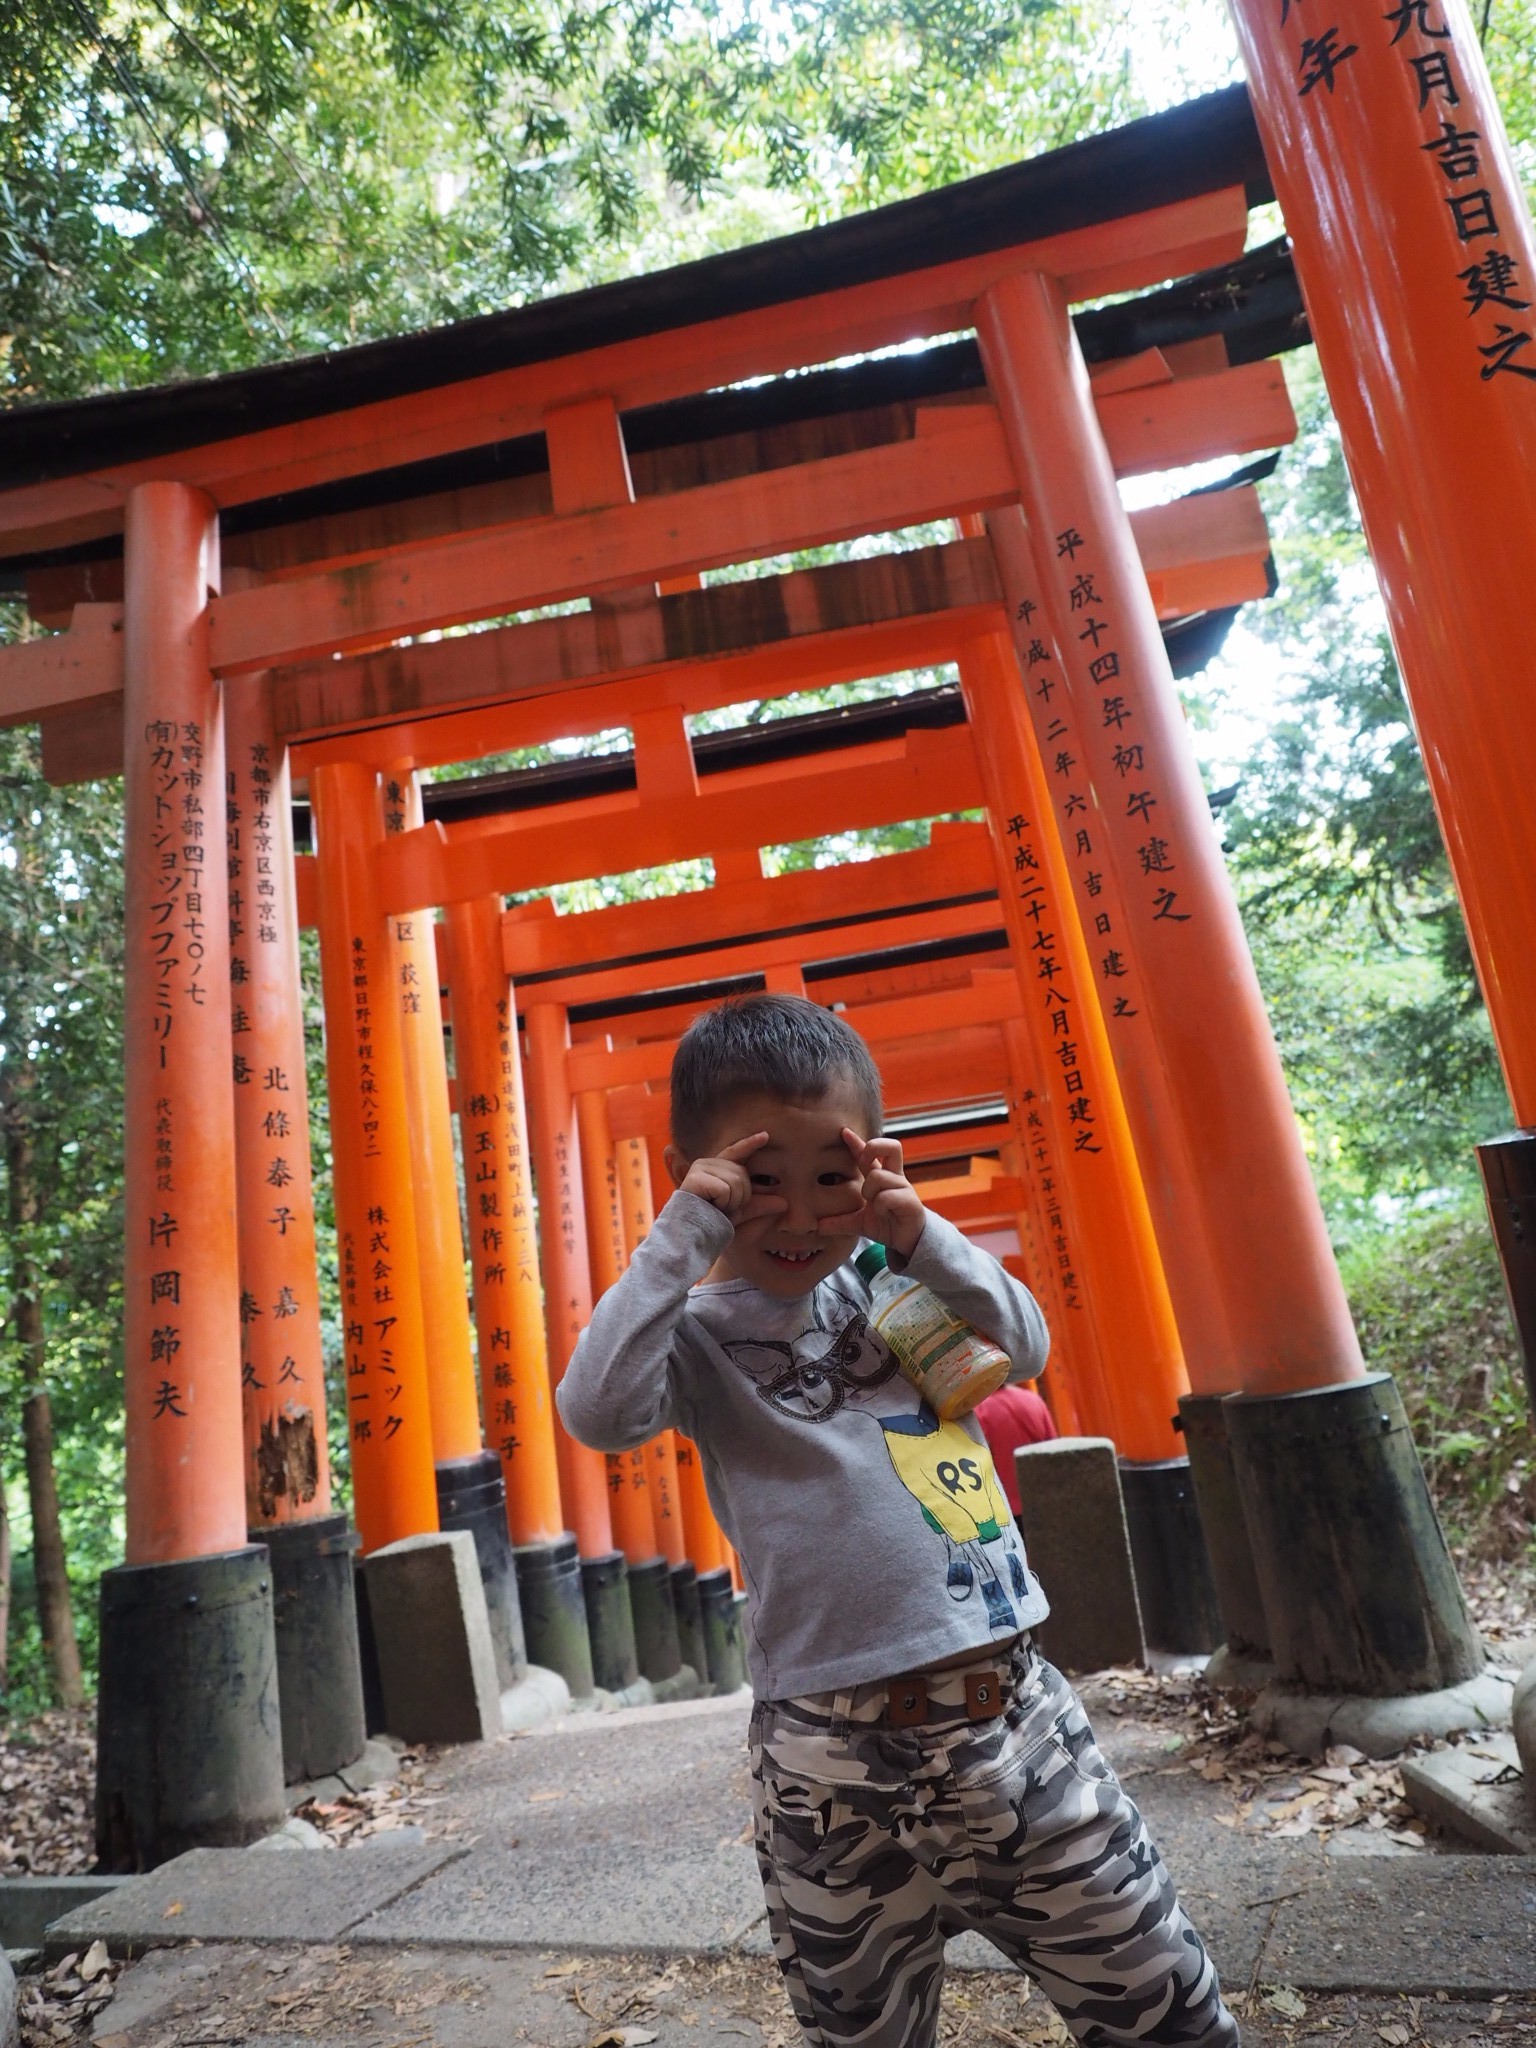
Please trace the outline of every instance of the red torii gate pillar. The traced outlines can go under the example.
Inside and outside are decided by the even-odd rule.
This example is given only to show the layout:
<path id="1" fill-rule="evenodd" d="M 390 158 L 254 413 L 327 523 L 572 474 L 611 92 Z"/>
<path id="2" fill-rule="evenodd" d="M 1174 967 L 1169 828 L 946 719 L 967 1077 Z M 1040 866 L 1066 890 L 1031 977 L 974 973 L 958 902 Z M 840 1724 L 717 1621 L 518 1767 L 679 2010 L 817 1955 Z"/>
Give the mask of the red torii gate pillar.
<path id="1" fill-rule="evenodd" d="M 703 1685 L 709 1680 L 707 1644 L 698 1585 L 698 1569 L 689 1558 L 679 1462 L 679 1443 L 675 1431 L 665 1428 L 647 1446 L 648 1476 L 657 1540 L 668 1566 L 681 1657 Z M 643 1135 L 620 1138 L 615 1145 L 626 1264 L 655 1222 L 649 1144 Z"/>
<path id="2" fill-rule="evenodd" d="M 1114 992 L 1107 962 L 1132 946 L 1189 1155 L 1202 1161 L 1207 1241 L 1223 1285 L 1232 1349 L 1229 1375 L 1204 1390 L 1242 1389 L 1224 1404 L 1272 1646 L 1281 1679 L 1322 1690 L 1374 1694 L 1438 1691 L 1476 1676 L 1484 1663 L 1390 1376 L 1366 1375 L 1139 559 L 1091 398 L 1087 371 L 1057 282 L 1032 272 L 996 284 L 976 306 L 978 338 L 1018 478 L 1041 593 L 1056 633 L 1130 931 L 1105 935 L 1099 988 Z M 1121 775 L 1115 752 L 1136 748 L 1135 774 Z M 1240 1531 L 1211 1530 L 1213 1551 Z"/>
<path id="3" fill-rule="evenodd" d="M 391 921 L 378 909 L 373 856 L 384 835 L 376 772 L 358 763 L 335 763 L 314 768 L 309 780 L 317 843 L 318 918 L 326 1017 L 326 1049 L 355 1515 L 366 1553 L 404 1538 L 438 1531 L 438 1520 L 423 1316 L 416 1258 L 416 1232 L 404 1057 L 398 1002 L 398 957 Z"/>
<path id="4" fill-rule="evenodd" d="M 502 898 L 495 895 L 451 904 L 447 909 L 450 998 L 470 1237 L 472 1284 L 479 1344 L 481 1393 L 489 1442 L 500 1460 L 527 1648 L 533 1663 L 559 1672 L 577 1698 L 591 1697 L 592 1663 L 575 1538 L 564 1530 L 528 1151 L 526 1111 L 512 987 L 502 958 Z"/>
<path id="5" fill-rule="evenodd" d="M 1471 18 L 1462 0 L 1386 8 L 1347 0 L 1317 23 L 1250 0 L 1231 0 L 1261 133 L 1290 236 L 1307 315 L 1335 412 L 1518 1129 L 1476 1148 L 1532 1396 L 1536 1402 L 1536 1258 L 1527 1224 L 1536 1188 L 1536 814 L 1529 791 L 1536 731 L 1525 598 L 1536 544 L 1536 234 Z"/>
<path id="6" fill-rule="evenodd" d="M 1189 1451 L 1188 1463 L 1143 1472 L 1131 1483 L 1145 1492 L 1161 1489 L 1172 1521 L 1189 1525 L 1190 1484 L 1198 1486 L 1202 1522 L 1214 1535 L 1206 1547 L 1228 1646 L 1219 1669 L 1235 1679 L 1255 1677 L 1254 1661 L 1269 1662 L 1268 1630 L 1227 1447 L 1222 1401 L 1231 1369 L 1232 1345 L 1225 1302 L 1207 1235 L 1202 1169 L 1176 1107 L 1150 1007 L 1141 988 L 1140 953 L 1110 845 L 1110 828 L 1095 788 L 1077 706 L 1064 685 L 1061 647 L 1071 645 L 1072 611 L 1063 625 L 1044 600 L 1022 511 L 1010 505 L 984 519 L 1012 622 L 1022 692 L 1051 788 L 1065 860 L 1083 929 L 1095 939 L 1116 1071 L 1120 1077 L 1193 1391 L 1180 1402 L 1180 1421 Z M 1128 778 L 1146 750 L 1138 741 L 1115 742 L 1109 762 L 1129 800 Z M 1167 858 L 1151 836 L 1138 849 L 1138 867 Z"/>
<path id="7" fill-rule="evenodd" d="M 527 1083 L 551 1377 L 557 1385 L 592 1312 L 592 1287 L 576 1108 L 566 1064 L 571 1035 L 564 1005 L 534 1001 L 525 1006 Z M 556 1412 L 555 1427 L 563 1496 L 578 1542 L 595 1682 L 607 1691 L 623 1692 L 636 1682 L 639 1675 L 624 1554 L 615 1548 L 606 1459 L 569 1436 Z"/>
<path id="8" fill-rule="evenodd" d="M 269 1553 L 246 1539 L 227 887 L 224 848 L 225 750 L 221 695 L 207 660 L 208 604 L 219 583 L 217 511 L 201 491 L 170 481 L 135 487 L 126 501 L 124 627 L 125 809 L 125 1114 L 124 1385 L 126 1420 L 126 1562 L 102 1578 L 97 1853 L 105 1871 L 145 1869 L 199 1843 L 251 1841 L 280 1825 L 285 1810 Z"/>
<path id="9" fill-rule="evenodd" d="M 366 1736 L 352 1559 L 355 1538 L 331 1504 L 288 753 L 274 728 L 264 676 L 239 677 L 225 687 L 230 961 L 240 1263 L 240 1322 L 247 1520 L 252 1540 L 266 1543 L 271 1559 L 285 1775 L 290 1783 L 331 1775 L 360 1756 Z"/>
<path id="10" fill-rule="evenodd" d="M 439 1524 L 442 1531 L 464 1530 L 474 1538 L 500 1684 L 505 1692 L 525 1675 L 528 1661 L 499 1459 L 483 1442 L 477 1391 L 451 1117 L 434 917 L 428 908 L 391 918 L 398 958 L 398 999 L 409 1112 L 410 1145 L 415 1201 L 415 1245 L 422 1302 Z M 423 818 L 420 781 L 408 761 L 393 764 L 383 778 L 385 835 L 420 828 Z"/>
<path id="11" fill-rule="evenodd" d="M 663 1686 L 678 1679 L 682 1658 L 668 1560 L 660 1553 L 650 1481 L 652 1447 L 650 1442 L 607 1458 L 609 1492 L 616 1538 L 624 1553 L 635 1633 L 637 1661 L 641 1676 Z M 585 1089 L 575 1096 L 594 1297 L 599 1297 L 618 1282 L 628 1262 L 618 1162 L 610 1126 L 606 1093 L 600 1089 Z"/>

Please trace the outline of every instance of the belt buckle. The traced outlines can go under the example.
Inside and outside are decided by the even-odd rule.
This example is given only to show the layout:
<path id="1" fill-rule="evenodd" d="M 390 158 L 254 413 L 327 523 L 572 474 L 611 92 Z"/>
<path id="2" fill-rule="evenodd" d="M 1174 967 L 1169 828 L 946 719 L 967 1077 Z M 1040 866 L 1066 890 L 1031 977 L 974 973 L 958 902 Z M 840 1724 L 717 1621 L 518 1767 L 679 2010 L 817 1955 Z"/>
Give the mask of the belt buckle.
<path id="1" fill-rule="evenodd" d="M 929 1706 L 926 1680 L 921 1675 L 897 1680 L 890 1687 L 888 1693 L 887 1715 L 890 1726 L 902 1728 L 924 1725 L 928 1717 Z"/>
<path id="2" fill-rule="evenodd" d="M 967 1717 L 973 1723 L 998 1717 L 1004 1710 L 1004 1691 L 1002 1674 L 993 1669 L 966 1673 L 965 1686 Z"/>

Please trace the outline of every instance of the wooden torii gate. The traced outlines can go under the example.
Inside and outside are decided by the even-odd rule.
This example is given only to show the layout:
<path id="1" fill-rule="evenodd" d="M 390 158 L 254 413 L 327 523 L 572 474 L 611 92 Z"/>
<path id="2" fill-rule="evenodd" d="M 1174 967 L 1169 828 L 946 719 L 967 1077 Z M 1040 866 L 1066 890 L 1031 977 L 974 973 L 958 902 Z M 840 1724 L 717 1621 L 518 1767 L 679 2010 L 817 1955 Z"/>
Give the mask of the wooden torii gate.
<path id="1" fill-rule="evenodd" d="M 1303 1682 L 1425 1689 L 1474 1672 L 1481 1658 L 1401 1438 L 1359 1450 L 1386 1478 L 1373 1528 L 1354 1529 L 1341 1491 L 1311 1503 L 1335 1556 L 1370 1552 L 1373 1567 L 1328 1588 L 1334 1625 L 1306 1634 L 1275 1552 L 1312 1439 L 1385 1394 L 1363 1371 L 1173 691 L 1159 613 L 1250 595 L 1264 545 L 1240 497 L 1127 520 L 1114 475 L 1273 446 L 1292 431 L 1274 350 L 1303 337 L 1284 252 L 1243 253 L 1250 197 L 1267 179 L 1245 95 L 1231 91 L 1022 166 L 802 236 L 426 335 L 163 392 L 27 410 L 0 420 L 0 563 L 59 632 L 0 653 L 0 717 L 41 720 L 50 774 L 124 773 L 128 862 L 126 1288 L 128 1560 L 103 1586 L 103 1855 L 126 1862 L 263 1829 L 280 1805 L 281 1759 L 272 1737 L 270 1523 L 290 1517 L 292 1587 L 336 1553 L 307 1351 L 280 1355 L 256 1434 L 281 1446 L 284 1485 L 251 1523 L 240 1381 L 275 1369 L 249 1332 L 294 1319 L 273 1245 L 295 1233 L 295 1072 L 291 875 L 277 795 L 285 766 L 308 781 L 320 855 L 307 883 L 322 933 L 348 1376 L 370 1406 L 351 1420 L 356 1507 L 367 1545 L 431 1528 L 481 1452 L 465 1314 L 447 1281 L 446 1073 L 422 978 L 435 906 L 483 965 L 490 898 L 696 854 L 731 861 L 781 839 L 983 804 L 1016 981 L 1033 970 L 1036 1066 L 1071 1045 L 1064 1144 L 1084 1187 L 1087 1236 L 1136 1247 L 1115 1288 L 1135 1301 L 1146 1357 L 1186 1358 L 1198 1397 L 1241 1396 L 1244 1442 L 1285 1444 L 1288 1495 L 1251 1459 L 1242 1500 L 1280 1670 Z M 901 738 L 855 783 L 840 764 L 700 777 L 684 716 L 711 706 L 955 659 L 969 724 Z M 633 732 L 635 781 L 573 814 L 417 822 L 414 771 L 611 724 Z M 566 1249 L 580 1145 L 555 1084 L 577 1059 L 556 1004 L 526 1011 L 550 1314 L 580 1313 L 583 1277 Z M 678 587 L 711 570 L 950 517 L 967 533 L 944 548 L 701 589 Z M 242 1678 L 216 1700 L 205 1746 L 168 1786 L 152 1761 L 215 1652 Z M 611 1546 L 606 1477 L 565 1452 L 563 1514 Z M 217 824 L 233 744 L 249 769 L 230 869 Z M 830 371 L 812 366 L 972 330 L 977 338 Z M 586 613 L 459 631 L 582 598 Z M 1070 318 L 1069 304 L 1139 291 L 1146 296 Z M 267 963 L 261 1007 L 243 1002 L 255 958 Z M 513 1071 L 510 989 L 498 1057 Z"/>

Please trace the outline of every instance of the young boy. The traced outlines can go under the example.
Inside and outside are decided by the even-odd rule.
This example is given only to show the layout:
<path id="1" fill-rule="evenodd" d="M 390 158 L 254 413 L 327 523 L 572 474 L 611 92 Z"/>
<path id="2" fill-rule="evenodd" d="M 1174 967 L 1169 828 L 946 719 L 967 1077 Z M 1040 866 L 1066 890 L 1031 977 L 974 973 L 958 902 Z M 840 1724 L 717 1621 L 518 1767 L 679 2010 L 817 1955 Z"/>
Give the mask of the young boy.
<path id="1" fill-rule="evenodd" d="M 1036 1980 L 1084 2043 L 1237 2043 L 1212 1966 L 1135 1808 L 1104 1761 L 1071 1687 L 1033 1648 L 1029 1632 L 1048 1613 L 975 1421 L 940 1423 L 868 1326 L 869 1288 L 851 1262 L 862 1238 L 881 1242 L 893 1269 L 913 1276 L 1006 1351 L 1020 1380 L 1039 1373 L 1049 1341 L 1034 1299 L 948 1222 L 926 1210 L 882 1124 L 879 1078 L 863 1041 L 834 1015 L 802 999 L 759 994 L 702 1015 L 682 1038 L 672 1069 L 670 1172 L 677 1187 L 620 1283 L 599 1302 L 559 1390 L 558 1407 L 571 1433 L 597 1449 L 626 1450 L 671 1425 L 697 1445 L 715 1514 L 741 1556 L 754 1707 L 750 1737 L 757 1843 L 773 1946 L 809 2048 L 932 2048 L 948 1935 L 974 1927 Z"/>

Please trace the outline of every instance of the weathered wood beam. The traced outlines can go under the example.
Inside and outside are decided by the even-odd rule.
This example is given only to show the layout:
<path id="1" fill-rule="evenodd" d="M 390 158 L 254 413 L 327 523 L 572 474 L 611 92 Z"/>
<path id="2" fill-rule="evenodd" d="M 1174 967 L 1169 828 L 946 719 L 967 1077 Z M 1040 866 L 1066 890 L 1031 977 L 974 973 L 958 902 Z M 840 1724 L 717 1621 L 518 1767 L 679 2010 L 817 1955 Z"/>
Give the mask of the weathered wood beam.
<path id="1" fill-rule="evenodd" d="M 653 669 L 715 663 L 866 627 L 948 613 L 957 626 L 1002 604 L 990 549 L 985 542 L 964 542 L 718 585 L 641 602 L 622 612 L 581 613 L 278 671 L 271 682 L 276 725 L 292 740 L 455 710 L 485 701 L 509 705 L 567 690 L 573 695 L 528 706 L 505 726 L 503 749 L 624 723 L 635 702 L 628 681 Z M 645 702 L 675 701 L 691 711 L 709 708 L 738 682 L 693 685 L 679 676 L 676 691 Z"/>
<path id="2" fill-rule="evenodd" d="M 573 1006 L 613 1003 L 704 983 L 726 981 L 780 966 L 818 966 L 831 960 L 857 962 L 858 956 L 931 941 L 990 932 L 999 926 L 1000 914 L 995 897 L 977 897 L 961 904 L 917 910 L 871 923 L 852 921 L 818 933 L 756 935 L 717 949 L 681 954 L 659 962 L 654 959 L 579 970 L 548 982 L 520 983 L 525 993 L 537 988 L 539 998 Z M 646 1028 L 646 1016 L 637 1013 L 631 1021 L 621 1017 L 602 1028 L 620 1031 Z M 964 978 L 965 962 L 956 968 L 956 978 Z"/>
<path id="3" fill-rule="evenodd" d="M 649 500 L 530 522 L 416 549 L 331 574 L 221 596 L 211 606 L 209 658 L 221 675 L 270 667 L 657 579 L 738 563 L 1009 502 L 1017 489 L 994 411 L 979 407 L 942 438 L 917 440 Z"/>
<path id="4" fill-rule="evenodd" d="M 30 722 L 56 712 L 122 696 L 122 613 L 119 605 L 77 605 L 68 632 L 41 636 L 0 649 L 0 728 Z"/>
<path id="5" fill-rule="evenodd" d="M 662 809 L 644 805 L 638 796 L 569 807 L 569 814 L 527 813 L 520 822 L 478 821 L 446 830 L 440 824 L 391 837 L 378 853 L 380 904 L 392 914 L 487 894 L 550 888 L 557 883 L 687 859 L 970 809 L 979 803 L 979 776 L 970 731 L 957 727 L 909 734 L 906 740 L 860 750 L 862 773 L 843 751 L 796 764 L 795 780 L 784 779 L 777 763 L 772 777 L 740 771 L 709 777 L 697 797 Z"/>
<path id="6" fill-rule="evenodd" d="M 377 468 L 382 459 L 396 465 L 539 430 L 547 409 L 605 391 L 623 411 L 684 394 L 878 349 L 890 343 L 969 327 L 973 303 L 994 281 L 1019 269 L 1040 269 L 1060 278 L 1070 302 L 1130 291 L 1236 258 L 1246 237 L 1247 195 L 1240 186 L 952 262 L 521 366 L 379 402 L 0 494 L 0 540 L 11 553 L 95 539 L 118 530 L 125 494 L 136 482 L 168 476 L 206 490 L 220 506 L 251 502 Z"/>
<path id="7" fill-rule="evenodd" d="M 551 509 L 549 473 L 542 467 L 531 472 L 225 535 L 221 555 L 226 566 L 249 567 L 270 582 L 337 569 L 446 537 L 547 515 Z M 913 438 L 920 418 L 937 408 L 975 405 L 986 396 L 980 387 L 959 389 L 948 397 L 895 402 L 630 452 L 630 464 L 637 497 L 653 497 Z M 1196 430 L 1208 440 L 1217 422 L 1237 421 L 1232 444 L 1251 438 L 1254 376 L 1230 378 L 1222 341 L 1213 337 L 1097 365 L 1090 378 L 1113 461 L 1138 467 L 1146 460 L 1145 406 L 1127 411 L 1107 401 L 1180 380 L 1199 379 L 1204 387 Z M 74 603 L 121 600 L 121 558 L 40 568 L 27 572 L 28 607 L 40 624 L 63 626 Z M 1178 465 L 1177 430 L 1186 422 L 1180 413 L 1160 430 L 1173 467 Z M 1282 390 L 1271 377 L 1263 386 L 1266 403 Z M 1287 413 L 1277 407 L 1274 422 L 1283 430 Z"/>
<path id="8" fill-rule="evenodd" d="M 975 895 L 993 895 L 998 887 L 995 861 L 985 826 L 934 826 L 929 847 L 829 869 L 793 871 L 774 877 L 719 881 L 710 889 L 557 917 L 534 905 L 508 911 L 502 926 L 504 964 L 514 983 L 640 957 L 662 962 L 674 956 L 782 932 L 808 933 Z"/>
<path id="9" fill-rule="evenodd" d="M 997 974 L 964 988 L 850 1008 L 844 1017 L 872 1047 L 925 1038 L 978 1026 L 995 1025 L 1022 1016 L 1022 988 L 1016 976 Z M 567 1074 L 574 1091 L 658 1082 L 669 1075 L 676 1044 L 674 1039 L 658 1039 L 631 1046 L 574 1045 L 567 1054 Z"/>

